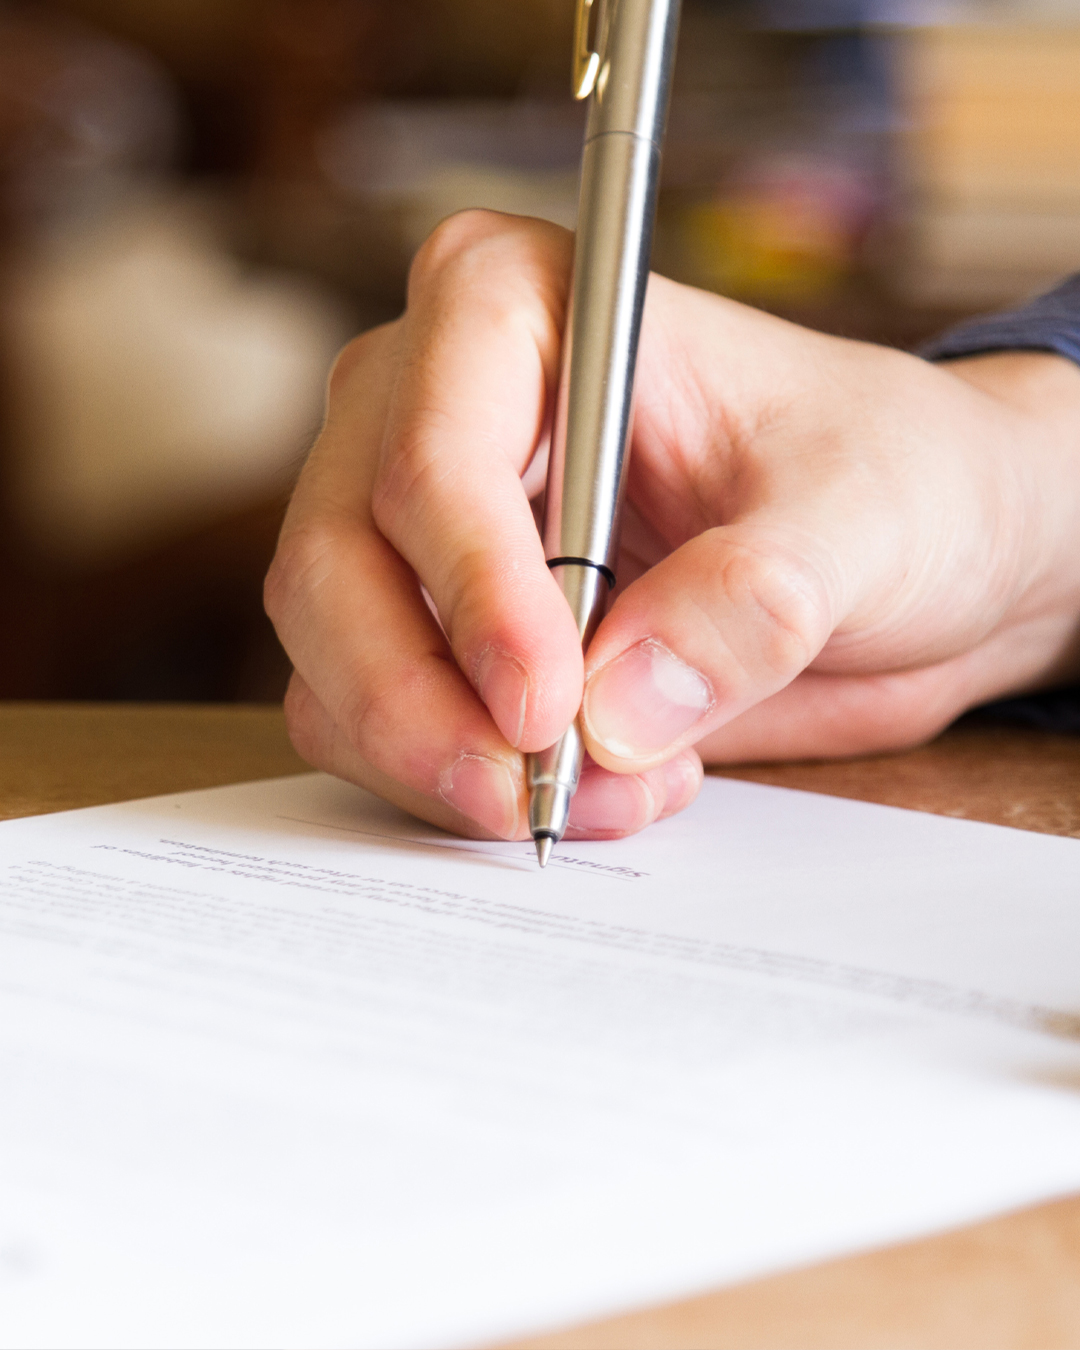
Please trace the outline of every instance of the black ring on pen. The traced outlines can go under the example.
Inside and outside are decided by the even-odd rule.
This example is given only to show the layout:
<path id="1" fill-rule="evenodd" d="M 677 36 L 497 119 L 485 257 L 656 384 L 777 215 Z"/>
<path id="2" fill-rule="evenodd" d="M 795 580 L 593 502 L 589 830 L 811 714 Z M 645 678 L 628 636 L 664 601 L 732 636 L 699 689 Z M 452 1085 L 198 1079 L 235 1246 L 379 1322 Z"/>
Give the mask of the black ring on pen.
<path id="1" fill-rule="evenodd" d="M 600 572 L 608 582 L 609 588 L 613 589 L 616 582 L 615 574 L 607 566 L 582 557 L 574 557 L 563 557 L 547 560 L 547 565 L 550 569 L 558 566 L 569 565 L 576 565 L 590 567 Z"/>

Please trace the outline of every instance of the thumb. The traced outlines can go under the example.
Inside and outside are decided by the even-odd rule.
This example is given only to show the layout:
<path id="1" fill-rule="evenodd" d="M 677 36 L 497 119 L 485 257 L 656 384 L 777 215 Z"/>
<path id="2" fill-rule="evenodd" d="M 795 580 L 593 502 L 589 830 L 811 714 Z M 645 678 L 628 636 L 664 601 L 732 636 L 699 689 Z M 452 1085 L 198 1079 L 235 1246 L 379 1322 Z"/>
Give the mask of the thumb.
<path id="1" fill-rule="evenodd" d="M 744 523 L 710 529 L 682 546 L 623 592 L 598 630 L 587 656 L 583 722 L 589 752 L 601 765 L 619 773 L 654 767 L 790 683 L 819 654 L 847 602 L 836 567 L 818 539 L 770 530 L 764 523 Z"/>

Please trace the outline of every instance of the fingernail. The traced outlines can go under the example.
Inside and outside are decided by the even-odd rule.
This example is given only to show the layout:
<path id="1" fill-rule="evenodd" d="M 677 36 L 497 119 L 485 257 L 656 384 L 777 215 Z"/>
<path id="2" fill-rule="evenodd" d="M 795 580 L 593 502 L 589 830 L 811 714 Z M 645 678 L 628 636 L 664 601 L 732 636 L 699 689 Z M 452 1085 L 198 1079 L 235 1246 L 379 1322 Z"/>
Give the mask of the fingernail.
<path id="1" fill-rule="evenodd" d="M 494 720 L 512 746 L 517 747 L 523 737 L 529 688 L 528 676 L 517 661 L 497 649 L 489 648 L 482 655 L 476 668 L 476 682 L 483 700 Z"/>
<path id="2" fill-rule="evenodd" d="M 647 825 L 655 818 L 657 811 L 655 799 L 644 779 L 637 775 L 618 775 L 594 766 L 583 771 L 578 790 L 571 803 L 569 822 L 575 837 L 587 834 L 593 837 L 634 833 Z"/>
<path id="3" fill-rule="evenodd" d="M 509 839 L 516 836 L 518 824 L 518 792 L 509 768 L 498 760 L 482 755 L 463 754 L 456 762 L 441 774 L 439 784 L 440 796 L 452 807 L 501 838 Z"/>
<path id="4" fill-rule="evenodd" d="M 712 703 L 712 691 L 707 679 L 651 638 L 633 646 L 595 673 L 586 685 L 584 713 L 589 731 L 612 755 L 626 759 L 642 758 L 663 750 L 700 720 Z"/>

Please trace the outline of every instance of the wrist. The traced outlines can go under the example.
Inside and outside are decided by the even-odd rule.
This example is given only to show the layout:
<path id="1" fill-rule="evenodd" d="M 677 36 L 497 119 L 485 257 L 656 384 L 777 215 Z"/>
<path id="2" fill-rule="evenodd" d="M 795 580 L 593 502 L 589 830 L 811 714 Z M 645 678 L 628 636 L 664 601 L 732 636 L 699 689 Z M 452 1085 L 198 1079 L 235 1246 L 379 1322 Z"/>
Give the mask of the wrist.
<path id="1" fill-rule="evenodd" d="M 1003 509 L 1024 512 L 1029 582 L 1010 616 L 1012 622 L 1045 624 L 1059 632 L 1058 640 L 1047 644 L 1042 669 L 1027 687 L 1041 687 L 1075 677 L 1080 671 L 1073 633 L 1080 616 L 1080 435 L 1080 365 L 1052 352 L 1006 351 L 941 362 L 939 368 L 991 399 L 989 431 L 1003 432 L 1009 470 L 999 482 Z"/>
<path id="2" fill-rule="evenodd" d="M 1080 366 L 1066 358 L 1051 352 L 1006 351 L 938 362 L 939 368 L 1016 410 L 1029 415 L 1067 435 L 1071 432 L 1080 441 Z"/>

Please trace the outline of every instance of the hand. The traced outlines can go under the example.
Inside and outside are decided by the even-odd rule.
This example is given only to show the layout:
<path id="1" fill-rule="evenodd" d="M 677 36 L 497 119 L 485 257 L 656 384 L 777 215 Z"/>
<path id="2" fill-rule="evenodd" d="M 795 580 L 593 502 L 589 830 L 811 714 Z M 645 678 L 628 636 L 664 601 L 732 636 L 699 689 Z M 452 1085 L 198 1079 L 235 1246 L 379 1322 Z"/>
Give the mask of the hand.
<path id="1" fill-rule="evenodd" d="M 554 225 L 473 211 L 444 222 L 416 256 L 404 317 L 349 344 L 331 376 L 327 421 L 297 485 L 267 584 L 267 607 L 296 669 L 285 705 L 292 737 L 304 757 L 450 830 L 485 837 L 526 837 L 523 754 L 553 744 L 581 706 L 590 756 L 571 814 L 571 836 L 619 837 L 686 806 L 700 786 L 701 762 L 844 755 L 900 748 L 929 738 L 970 705 L 1066 677 L 1080 669 L 1080 371 L 1057 356 L 1010 354 L 935 366 L 898 352 L 816 334 L 724 299 L 652 277 L 642 337 L 619 591 L 583 662 L 575 628 L 543 556 L 529 501 L 542 491 L 573 241 Z"/>

